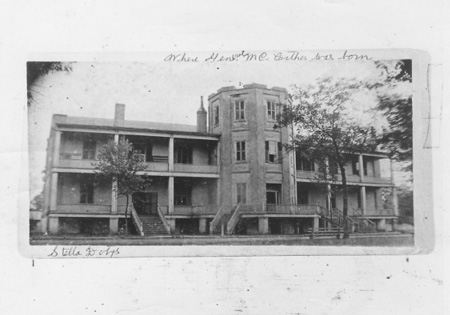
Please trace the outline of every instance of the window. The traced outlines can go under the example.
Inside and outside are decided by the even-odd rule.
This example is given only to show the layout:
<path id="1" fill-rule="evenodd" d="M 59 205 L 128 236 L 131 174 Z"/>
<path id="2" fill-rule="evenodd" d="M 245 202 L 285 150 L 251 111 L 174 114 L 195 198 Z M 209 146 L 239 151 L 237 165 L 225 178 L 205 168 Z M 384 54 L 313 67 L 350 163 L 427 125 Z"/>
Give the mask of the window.
<path id="1" fill-rule="evenodd" d="M 352 162 L 352 169 L 353 175 L 359 175 L 359 163 L 358 159 L 353 159 Z"/>
<path id="2" fill-rule="evenodd" d="M 93 202 L 94 190 L 94 186 L 92 178 L 90 177 L 83 176 L 80 180 L 80 203 L 83 204 L 92 204 Z"/>
<path id="3" fill-rule="evenodd" d="M 244 101 L 235 101 L 234 106 L 235 104 L 235 121 L 240 121 L 245 120 L 245 110 Z"/>
<path id="4" fill-rule="evenodd" d="M 192 164 L 192 148 L 188 146 L 183 145 L 181 146 L 177 146 L 175 149 L 175 163 L 184 164 Z"/>
<path id="5" fill-rule="evenodd" d="M 266 162 L 271 163 L 279 163 L 280 161 L 281 154 L 282 148 L 281 142 L 270 141 L 266 141 L 265 144 Z"/>
<path id="6" fill-rule="evenodd" d="M 309 200 L 308 199 L 309 195 L 307 190 L 302 190 L 304 191 L 298 191 L 298 204 L 309 204 Z"/>
<path id="7" fill-rule="evenodd" d="M 366 160 L 364 160 L 363 163 L 363 167 L 364 175 L 367 176 L 368 174 L 368 169 L 367 164 L 368 164 Z"/>
<path id="8" fill-rule="evenodd" d="M 296 163 L 297 161 L 296 166 L 297 170 L 304 171 L 315 171 L 315 164 L 313 160 L 305 159 L 307 158 L 299 157 L 297 155 Z"/>
<path id="9" fill-rule="evenodd" d="M 93 160 L 95 159 L 95 155 L 96 143 L 92 138 L 88 137 L 87 137 L 83 139 L 83 159 Z"/>
<path id="10" fill-rule="evenodd" d="M 214 125 L 217 125 L 215 126 L 219 125 L 219 115 L 220 117 L 219 113 L 220 114 L 219 110 L 219 106 L 215 106 L 217 107 L 214 107 Z"/>
<path id="11" fill-rule="evenodd" d="M 236 161 L 245 161 L 246 159 L 246 145 L 245 141 L 239 141 L 237 142 L 236 143 Z"/>
<path id="12" fill-rule="evenodd" d="M 329 168 L 330 174 L 335 175 L 337 175 L 339 172 L 339 167 L 337 163 L 329 162 Z"/>
<path id="13" fill-rule="evenodd" d="M 134 150 L 137 151 L 144 156 L 144 161 L 147 162 L 152 162 L 153 158 L 152 157 L 152 145 L 149 143 L 134 143 L 133 146 Z"/>
<path id="14" fill-rule="evenodd" d="M 267 114 L 268 120 L 276 120 L 276 107 L 275 102 L 267 102 Z"/>
<path id="15" fill-rule="evenodd" d="M 246 202 L 246 183 L 241 183 L 237 184 L 237 202 L 238 204 L 241 203 L 245 204 Z"/>
<path id="16" fill-rule="evenodd" d="M 186 206 L 187 205 L 191 205 L 191 189 L 189 186 L 183 185 L 175 185 L 174 201 L 174 205 L 182 205 Z"/>

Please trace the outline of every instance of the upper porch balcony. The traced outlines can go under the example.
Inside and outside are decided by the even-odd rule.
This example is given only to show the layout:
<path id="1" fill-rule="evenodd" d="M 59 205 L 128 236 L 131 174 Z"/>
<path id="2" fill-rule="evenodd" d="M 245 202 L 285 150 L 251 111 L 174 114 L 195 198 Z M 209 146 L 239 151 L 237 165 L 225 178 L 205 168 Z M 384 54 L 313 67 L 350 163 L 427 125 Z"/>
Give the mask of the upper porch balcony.
<path id="1" fill-rule="evenodd" d="M 359 155 L 359 157 L 355 157 L 352 162 L 351 162 L 345 166 L 345 172 L 348 185 L 357 185 L 364 184 L 378 186 L 391 186 L 393 185 L 390 159 L 384 156 Z M 296 162 L 296 175 L 297 181 L 306 182 L 311 182 L 322 181 L 321 175 L 323 174 L 319 167 L 318 163 L 297 157 Z M 334 179 L 337 183 L 342 182 L 342 177 L 337 166 L 330 167 L 330 171 L 334 174 Z"/>
<path id="2" fill-rule="evenodd" d="M 126 136 L 125 138 L 132 144 L 135 151 L 142 155 L 146 167 L 145 172 L 163 172 L 213 174 L 218 174 L 217 141 L 210 140 L 166 138 L 162 137 L 136 136 Z M 109 141 L 113 139 L 112 135 L 102 134 L 94 134 L 78 132 L 63 132 L 60 139 L 59 152 L 55 152 L 53 163 L 53 167 L 74 170 L 94 170 L 98 155 L 103 146 Z"/>

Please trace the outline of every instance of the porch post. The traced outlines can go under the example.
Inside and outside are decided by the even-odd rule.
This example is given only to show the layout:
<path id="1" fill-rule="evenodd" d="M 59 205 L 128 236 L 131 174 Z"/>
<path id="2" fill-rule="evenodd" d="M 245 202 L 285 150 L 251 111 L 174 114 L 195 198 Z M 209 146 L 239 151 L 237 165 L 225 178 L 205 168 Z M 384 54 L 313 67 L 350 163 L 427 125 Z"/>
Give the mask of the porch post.
<path id="1" fill-rule="evenodd" d="M 268 218 L 263 217 L 259 217 L 261 218 L 258 218 L 258 222 L 259 232 L 261 234 L 268 234 L 269 232 Z"/>
<path id="2" fill-rule="evenodd" d="M 53 152 L 53 166 L 56 167 L 58 166 L 59 162 L 60 153 L 61 135 L 61 131 L 57 130 L 59 131 L 55 131 L 54 149 Z"/>
<path id="3" fill-rule="evenodd" d="M 313 218 L 313 231 L 316 232 L 319 230 L 319 216 L 318 218 L 317 216 Z"/>
<path id="4" fill-rule="evenodd" d="M 199 231 L 201 234 L 205 234 L 206 232 L 206 222 L 207 222 L 206 218 L 200 218 L 199 221 Z"/>
<path id="5" fill-rule="evenodd" d="M 393 187 L 392 188 L 392 200 L 394 215 L 398 217 L 399 216 L 398 205 L 397 191 L 395 186 Z"/>
<path id="6" fill-rule="evenodd" d="M 169 172 L 173 172 L 174 170 L 174 138 L 172 134 L 169 139 L 169 150 L 168 154 L 169 154 L 168 160 L 169 166 L 168 164 Z"/>
<path id="7" fill-rule="evenodd" d="M 57 172 L 53 172 L 51 176 L 51 182 L 50 201 L 50 211 L 55 211 L 57 207 L 58 186 L 58 174 Z"/>
<path id="8" fill-rule="evenodd" d="M 168 212 L 169 214 L 173 214 L 174 210 L 174 177 L 172 176 L 170 176 L 168 182 Z"/>
<path id="9" fill-rule="evenodd" d="M 114 179 L 112 183 L 111 200 L 111 214 L 117 214 L 117 180 Z"/>
<path id="10" fill-rule="evenodd" d="M 110 225 L 109 223 L 110 230 L 110 234 L 117 234 L 118 232 L 118 225 L 119 227 L 118 221 L 119 221 L 117 217 L 115 218 L 110 218 Z"/>
<path id="11" fill-rule="evenodd" d="M 59 229 L 59 218 L 57 217 L 49 217 L 49 224 L 48 228 L 49 230 L 49 234 L 54 234 L 58 233 Z"/>
<path id="12" fill-rule="evenodd" d="M 361 196 L 362 208 L 362 212 L 365 216 L 366 214 L 366 210 L 367 212 L 366 206 L 367 208 L 366 201 L 366 188 L 365 186 L 361 186 L 361 190 L 360 192 Z"/>
<path id="13" fill-rule="evenodd" d="M 359 156 L 359 163 L 358 161 L 359 167 L 359 175 L 362 183 L 363 181 L 364 183 L 364 171 L 363 156 L 361 153 Z"/>

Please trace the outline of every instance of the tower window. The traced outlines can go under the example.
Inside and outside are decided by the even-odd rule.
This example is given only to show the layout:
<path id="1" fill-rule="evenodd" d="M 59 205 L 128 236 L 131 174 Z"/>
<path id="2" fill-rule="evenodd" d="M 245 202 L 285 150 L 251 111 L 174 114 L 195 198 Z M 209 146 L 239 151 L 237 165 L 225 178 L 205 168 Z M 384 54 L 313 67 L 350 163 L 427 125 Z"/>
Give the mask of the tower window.
<path id="1" fill-rule="evenodd" d="M 236 143 L 236 161 L 245 161 L 246 159 L 246 145 L 245 141 L 239 141 L 237 142 Z"/>
<path id="2" fill-rule="evenodd" d="M 245 106 L 244 101 L 235 101 L 234 106 L 235 104 L 235 121 L 240 121 L 245 120 Z"/>
<path id="3" fill-rule="evenodd" d="M 281 154 L 282 146 L 280 142 L 270 141 L 266 141 L 265 144 L 266 162 L 273 163 L 279 163 L 279 158 L 280 160 Z"/>
<path id="4" fill-rule="evenodd" d="M 238 183 L 237 186 L 237 202 L 238 204 L 241 203 L 245 204 L 246 202 L 246 184 L 244 183 Z"/>
<path id="5" fill-rule="evenodd" d="M 215 107 L 214 108 L 214 125 L 216 125 L 216 127 L 219 123 L 219 107 L 217 106 Z"/>
<path id="6" fill-rule="evenodd" d="M 268 120 L 276 120 L 276 107 L 275 102 L 267 102 L 267 114 Z"/>

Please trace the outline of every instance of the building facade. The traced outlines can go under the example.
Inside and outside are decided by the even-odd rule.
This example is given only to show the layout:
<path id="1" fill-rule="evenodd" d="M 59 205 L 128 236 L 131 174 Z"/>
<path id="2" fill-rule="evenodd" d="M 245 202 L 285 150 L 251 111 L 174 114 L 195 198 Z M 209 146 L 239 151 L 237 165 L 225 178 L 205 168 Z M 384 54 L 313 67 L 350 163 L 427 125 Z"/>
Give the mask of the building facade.
<path id="1" fill-rule="evenodd" d="M 293 132 L 291 128 L 274 129 L 280 105 L 289 103 L 287 91 L 283 88 L 271 88 L 258 84 L 248 84 L 242 88 L 224 87 L 208 97 L 207 111 L 202 101 L 197 112 L 197 126 L 155 123 L 125 120 L 125 105 L 116 104 L 115 119 L 84 118 L 54 115 L 49 139 L 44 194 L 44 209 L 41 220 L 43 231 L 48 233 L 115 234 L 120 232 L 125 222 L 125 198 L 116 198 L 112 183 L 99 182 L 95 177 L 94 166 L 98 152 L 108 140 L 128 139 L 144 157 L 147 169 L 143 172 L 149 179 L 149 183 L 132 196 L 129 219 L 134 233 L 142 235 L 169 234 L 301 234 L 308 230 L 333 226 L 342 215 L 342 195 L 326 184 L 318 185 L 314 178 L 318 173 L 317 165 L 312 161 L 303 160 L 293 152 L 286 152 L 282 144 L 288 142 Z M 398 216 L 391 174 L 386 171 L 390 161 L 384 153 L 355 155 L 354 163 L 347 166 L 350 222 L 354 231 L 372 226 L 373 230 L 388 230 Z M 392 207 L 386 207 L 383 197 L 387 190 L 393 197 Z"/>

